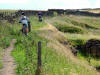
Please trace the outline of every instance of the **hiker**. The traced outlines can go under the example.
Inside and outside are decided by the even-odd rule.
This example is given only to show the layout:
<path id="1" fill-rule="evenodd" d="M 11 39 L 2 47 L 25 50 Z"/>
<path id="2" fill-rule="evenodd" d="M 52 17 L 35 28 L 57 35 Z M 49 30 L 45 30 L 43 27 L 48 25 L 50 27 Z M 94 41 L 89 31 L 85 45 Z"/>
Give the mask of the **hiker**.
<path id="1" fill-rule="evenodd" d="M 24 33 L 27 37 L 28 33 L 28 29 L 30 32 L 31 28 L 30 22 L 28 17 L 26 17 L 24 12 L 22 12 L 21 17 L 19 23 L 20 23 L 24 26 L 22 26 L 22 31 L 21 29 L 22 33 Z"/>
<path id="2" fill-rule="evenodd" d="M 42 12 L 39 12 L 38 15 L 39 21 L 42 22 L 42 16 L 43 16 Z"/>

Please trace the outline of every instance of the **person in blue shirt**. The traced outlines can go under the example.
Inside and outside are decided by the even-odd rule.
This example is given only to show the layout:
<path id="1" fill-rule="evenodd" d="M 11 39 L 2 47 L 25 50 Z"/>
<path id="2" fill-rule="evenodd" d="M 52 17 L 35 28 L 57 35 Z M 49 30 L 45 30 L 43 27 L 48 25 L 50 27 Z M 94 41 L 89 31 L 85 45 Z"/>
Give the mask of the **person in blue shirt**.
<path id="1" fill-rule="evenodd" d="M 22 32 L 26 35 L 28 35 L 28 25 L 30 22 L 29 23 L 29 18 L 25 16 L 25 13 L 23 11 L 19 22 L 20 23 L 23 25 L 22 28 Z"/>

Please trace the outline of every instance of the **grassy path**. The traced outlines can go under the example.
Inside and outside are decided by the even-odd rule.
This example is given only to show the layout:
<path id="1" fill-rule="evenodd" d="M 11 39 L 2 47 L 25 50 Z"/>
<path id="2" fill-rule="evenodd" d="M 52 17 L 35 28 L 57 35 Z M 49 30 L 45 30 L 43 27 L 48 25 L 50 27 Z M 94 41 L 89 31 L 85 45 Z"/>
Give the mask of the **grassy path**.
<path id="1" fill-rule="evenodd" d="M 11 57 L 11 53 L 14 47 L 14 44 L 16 41 L 14 38 L 10 44 L 10 48 L 9 46 L 6 50 L 5 48 L 5 52 L 4 52 L 2 60 L 3 60 L 3 67 L 0 71 L 0 75 L 16 75 L 14 71 L 14 70 L 16 66 L 14 62 L 14 60 L 12 56 Z"/>

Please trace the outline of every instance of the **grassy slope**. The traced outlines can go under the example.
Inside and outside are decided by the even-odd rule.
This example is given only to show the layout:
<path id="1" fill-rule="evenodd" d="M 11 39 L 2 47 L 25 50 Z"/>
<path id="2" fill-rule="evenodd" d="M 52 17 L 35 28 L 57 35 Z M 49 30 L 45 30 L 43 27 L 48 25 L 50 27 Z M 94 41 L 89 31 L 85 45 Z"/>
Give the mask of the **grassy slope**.
<path id="1" fill-rule="evenodd" d="M 74 63 L 76 62 L 70 58 L 72 56 L 68 54 L 68 53 L 63 54 L 64 52 L 62 51 L 66 51 L 67 48 L 66 48 L 58 42 L 63 38 L 56 32 L 51 30 L 37 30 L 40 28 L 46 25 L 46 23 L 39 23 L 36 17 L 30 17 L 32 25 L 32 32 L 28 34 L 30 35 L 28 37 L 24 36 L 20 33 L 19 32 L 20 27 L 21 29 L 21 25 L 18 24 L 18 21 L 12 25 L 6 22 L 1 25 L 2 26 L 3 24 L 3 28 L 1 29 L 5 28 L 4 30 L 5 32 L 0 31 L 0 35 L 2 35 L 2 37 L 0 39 L 3 41 L 0 41 L 0 48 L 5 48 L 9 46 L 9 43 L 12 38 L 16 38 L 17 40 L 16 44 L 15 45 L 15 49 L 12 53 L 16 61 L 17 67 L 16 69 L 17 75 L 34 75 L 36 70 L 37 64 L 37 43 L 38 41 L 42 41 L 42 75 L 97 75 L 97 72 L 92 68 L 88 68 L 84 65 L 76 61 L 78 63 Z M 2 40 L 5 39 L 5 41 Z M 68 51 L 69 51 L 68 49 L 67 53 Z M 65 55 L 66 54 L 66 58 Z M 59 37 L 61 38 L 58 38 Z"/>
<path id="2" fill-rule="evenodd" d="M 64 33 L 66 36 L 67 41 L 73 45 L 74 46 L 83 45 L 87 40 L 92 39 L 100 39 L 100 18 L 92 17 L 78 16 L 66 16 L 60 17 L 61 16 L 53 18 L 51 20 L 51 17 L 48 21 L 52 24 L 56 26 L 60 26 L 59 25 L 61 26 L 66 25 L 64 26 L 69 26 L 76 27 L 76 26 L 81 28 L 84 32 L 85 33 L 72 33 L 68 32 Z M 88 63 L 91 65 L 95 67 L 100 66 L 100 59 L 91 58 L 91 63 Z M 87 62 L 88 56 L 87 58 L 83 56 L 81 56 L 83 55 L 79 53 L 78 56 L 79 58 Z M 87 28 L 81 25 L 83 25 L 86 24 L 90 26 L 91 26 L 91 28 Z M 74 30 L 73 28 L 72 30 Z M 96 28 L 98 29 L 95 29 Z"/>
<path id="3" fill-rule="evenodd" d="M 86 11 L 94 13 L 100 13 L 100 9 L 94 9 L 96 10 L 89 9 L 91 10 L 79 10 L 82 11 Z"/>
<path id="4" fill-rule="evenodd" d="M 76 33 L 74 32 L 70 34 L 69 32 L 71 32 L 69 31 L 66 33 L 65 33 L 67 37 L 67 40 L 75 40 L 80 39 L 87 40 L 93 38 L 95 38 L 100 39 L 99 36 L 100 38 L 99 34 L 100 35 L 99 31 L 100 32 L 99 28 L 100 30 L 100 24 L 99 26 L 100 22 L 100 20 L 99 22 L 100 18 L 92 17 L 78 16 L 66 16 L 60 17 L 61 16 L 50 19 L 49 20 L 50 23 L 56 26 L 65 26 L 66 27 L 71 26 L 73 29 L 70 30 L 73 31 L 74 31 L 74 26 L 75 27 L 77 27 L 83 30 L 85 32 L 83 33 L 78 33 L 78 35 L 76 31 Z M 89 26 L 88 27 L 86 26 L 85 25 L 85 24 Z M 98 29 L 95 29 L 96 28 Z"/>

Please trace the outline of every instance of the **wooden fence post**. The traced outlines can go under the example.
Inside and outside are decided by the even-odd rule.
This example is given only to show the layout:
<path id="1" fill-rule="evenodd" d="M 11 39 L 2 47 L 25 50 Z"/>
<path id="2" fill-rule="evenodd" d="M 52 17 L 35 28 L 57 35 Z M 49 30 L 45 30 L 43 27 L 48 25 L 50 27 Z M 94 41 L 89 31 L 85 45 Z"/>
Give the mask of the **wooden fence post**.
<path id="1" fill-rule="evenodd" d="M 29 21 L 28 26 L 28 32 L 31 32 L 31 25 Z"/>
<path id="2" fill-rule="evenodd" d="M 41 67 L 42 63 L 41 56 L 41 51 L 42 47 L 41 46 L 41 42 L 39 40 L 38 45 L 38 57 L 37 61 L 38 59 L 37 63 L 37 67 L 36 74 L 34 75 L 40 75 L 41 71 L 42 73 Z"/>
<path id="3" fill-rule="evenodd" d="M 38 45 L 38 68 L 42 67 L 41 66 L 41 61 L 42 63 L 41 58 L 41 42 L 39 40 Z"/>

